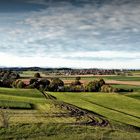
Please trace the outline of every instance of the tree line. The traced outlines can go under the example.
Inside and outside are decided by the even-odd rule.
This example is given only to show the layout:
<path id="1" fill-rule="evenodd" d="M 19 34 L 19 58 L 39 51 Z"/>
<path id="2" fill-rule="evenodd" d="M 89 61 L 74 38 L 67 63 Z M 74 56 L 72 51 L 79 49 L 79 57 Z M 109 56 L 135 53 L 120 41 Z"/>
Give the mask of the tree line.
<path id="1" fill-rule="evenodd" d="M 125 90 L 127 89 L 121 89 L 112 87 L 112 86 L 105 83 L 104 79 L 99 79 L 91 81 L 86 84 L 81 83 L 81 77 L 76 77 L 74 81 L 67 85 L 64 82 L 64 81 L 59 78 L 53 78 L 49 79 L 45 78 L 41 78 L 40 73 L 38 73 L 38 72 L 34 74 L 34 78 L 32 78 L 30 79 L 28 84 L 18 78 L 20 78 L 20 76 L 17 72 L 9 71 L 0 71 L 0 87 L 17 88 L 33 89 L 35 88 L 41 91 L 61 92 L 109 92 L 107 93 L 112 92 L 130 92 L 134 91 L 131 89 Z"/>

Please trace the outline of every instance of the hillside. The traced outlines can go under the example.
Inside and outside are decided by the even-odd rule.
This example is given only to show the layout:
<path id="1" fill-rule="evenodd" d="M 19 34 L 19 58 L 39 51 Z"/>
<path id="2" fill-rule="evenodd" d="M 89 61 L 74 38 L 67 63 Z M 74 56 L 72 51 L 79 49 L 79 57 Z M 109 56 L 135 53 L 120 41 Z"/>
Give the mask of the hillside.
<path id="1" fill-rule="evenodd" d="M 35 89 L 20 89 L 0 88 L 0 139 L 33 139 L 44 139 L 61 140 L 65 139 L 72 140 L 82 140 L 89 139 L 87 140 L 100 139 L 108 139 L 110 138 L 114 140 L 117 138 L 122 139 L 125 137 L 128 140 L 133 140 L 131 139 L 139 140 L 139 117 L 138 119 L 139 111 L 138 113 L 139 106 L 132 111 L 133 107 L 129 107 L 126 109 L 121 110 L 121 107 L 126 106 L 125 102 L 129 99 L 129 102 L 133 103 L 136 107 L 139 103 L 135 103 L 133 99 L 126 97 L 124 99 L 124 103 L 120 104 L 121 101 L 115 104 L 119 105 L 114 111 L 114 105 L 110 106 L 106 101 L 108 97 L 110 101 L 115 97 L 116 101 L 121 98 L 116 95 L 109 94 L 107 95 L 88 93 L 50 93 L 45 95 L 39 91 Z M 116 115 L 115 119 L 113 119 L 113 115 Z M 128 114 L 131 110 L 132 115 Z M 120 113 L 121 111 L 125 111 L 125 113 Z M 128 123 L 128 118 L 131 123 Z M 123 124 L 125 120 L 127 123 Z M 58 99 L 54 98 L 55 95 Z M 100 103 L 98 101 L 100 97 Z M 104 99 L 104 103 L 102 102 Z M 97 102 L 95 103 L 91 102 Z M 124 119 L 121 118 L 124 117 Z"/>
<path id="2" fill-rule="evenodd" d="M 83 109 L 85 109 L 101 115 L 109 119 L 117 121 L 123 123 L 132 125 L 138 127 L 140 127 L 140 103 L 138 100 L 127 97 L 122 95 L 114 94 L 96 93 L 48 93 L 54 96 L 59 100 L 66 102 L 79 107 Z M 128 104 L 129 102 L 129 106 Z"/>

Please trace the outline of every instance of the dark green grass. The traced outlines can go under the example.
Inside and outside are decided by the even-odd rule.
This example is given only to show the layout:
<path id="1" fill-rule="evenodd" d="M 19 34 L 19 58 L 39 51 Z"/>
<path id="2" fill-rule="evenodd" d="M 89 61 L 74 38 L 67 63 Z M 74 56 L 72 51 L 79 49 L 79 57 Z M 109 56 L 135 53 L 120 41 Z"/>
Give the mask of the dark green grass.
<path id="1" fill-rule="evenodd" d="M 25 102 L 33 104 L 44 103 L 46 102 L 46 100 L 41 92 L 35 89 L 20 89 L 4 88 L 0 88 L 0 99 L 10 101 Z"/>
<path id="2" fill-rule="evenodd" d="M 7 100 L 0 100 L 0 107 L 2 108 L 6 108 L 19 109 L 32 109 L 32 105 L 28 103 L 24 102 L 13 101 Z"/>
<path id="3" fill-rule="evenodd" d="M 90 81 L 100 78 L 98 79 L 102 78 L 106 80 L 110 80 L 125 81 L 140 81 L 140 77 L 128 76 L 83 76 L 82 75 L 81 80 L 90 80 Z M 69 76 L 67 77 L 59 77 L 63 80 L 74 80 L 76 76 Z"/>
<path id="4" fill-rule="evenodd" d="M 112 85 L 113 87 L 125 89 L 132 89 L 135 91 L 131 93 L 132 92 L 126 92 L 120 93 L 118 94 L 122 94 L 129 97 L 140 100 L 140 86 L 128 85 Z"/>
<path id="5" fill-rule="evenodd" d="M 0 139 L 13 139 L 17 140 L 21 139 L 40 140 L 106 140 L 139 140 L 140 134 L 137 132 L 127 132 L 118 130 L 114 130 L 106 128 L 102 128 L 89 126 L 76 126 L 60 124 L 51 124 L 53 123 L 48 124 L 44 124 L 40 123 L 41 124 L 24 124 L 20 125 L 10 126 L 7 128 L 0 128 Z"/>
<path id="6" fill-rule="evenodd" d="M 17 96 L 30 97 L 39 98 L 43 98 L 43 96 L 38 90 L 34 89 L 22 89 L 8 88 L 0 88 L 0 95 L 4 95 Z"/>
<path id="7" fill-rule="evenodd" d="M 105 77 L 105 79 L 110 80 L 124 81 L 140 81 L 140 77 L 126 76 L 109 76 Z"/>
<path id="8" fill-rule="evenodd" d="M 4 100 L 15 101 L 22 102 L 26 102 L 34 104 L 41 103 L 45 103 L 46 101 L 46 99 L 45 98 L 41 98 L 27 97 L 21 96 L 17 96 L 13 95 L 15 96 L 11 95 L 8 95 L 0 94 L 0 99 Z"/>
<path id="9" fill-rule="evenodd" d="M 140 100 L 140 93 L 139 92 L 137 93 L 127 93 L 124 95 L 135 99 Z"/>
<path id="10" fill-rule="evenodd" d="M 140 86 L 130 85 L 116 85 L 118 84 L 114 85 L 112 83 L 111 87 L 112 86 L 116 88 L 129 89 L 133 89 L 135 91 L 140 91 Z"/>

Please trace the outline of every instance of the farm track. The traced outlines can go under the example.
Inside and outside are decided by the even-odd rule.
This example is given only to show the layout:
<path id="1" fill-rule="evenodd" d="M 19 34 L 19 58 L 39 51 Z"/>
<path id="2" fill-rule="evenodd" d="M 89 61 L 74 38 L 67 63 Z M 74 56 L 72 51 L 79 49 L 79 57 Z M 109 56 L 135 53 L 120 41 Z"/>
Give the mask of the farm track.
<path id="1" fill-rule="evenodd" d="M 56 101 L 57 99 L 47 93 L 46 94 L 44 93 L 42 94 L 46 96 L 46 98 L 48 98 L 54 101 L 55 106 L 60 108 L 63 109 L 68 110 L 70 112 L 69 115 L 71 117 L 75 117 L 77 122 L 75 123 L 67 123 L 70 124 L 77 125 L 81 125 L 96 126 L 105 127 L 109 125 L 109 121 L 102 117 L 98 115 L 92 113 L 86 110 L 81 109 L 73 105 L 66 103 L 63 102 L 58 104 Z M 89 119 L 85 121 L 81 121 L 82 116 L 83 117 L 87 118 Z"/>

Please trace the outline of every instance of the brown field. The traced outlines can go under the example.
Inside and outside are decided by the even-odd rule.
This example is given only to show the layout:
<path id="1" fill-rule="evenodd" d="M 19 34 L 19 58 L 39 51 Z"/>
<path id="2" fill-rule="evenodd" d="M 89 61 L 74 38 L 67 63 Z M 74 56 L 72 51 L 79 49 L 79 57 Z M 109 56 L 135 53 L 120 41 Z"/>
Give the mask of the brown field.
<path id="1" fill-rule="evenodd" d="M 118 84 L 127 85 L 131 85 L 140 86 L 140 82 L 138 81 L 124 81 L 110 80 L 106 80 L 104 81 L 108 84 Z M 90 80 L 84 79 L 86 80 L 81 80 L 80 79 L 81 83 L 86 84 L 90 81 L 92 80 Z M 65 84 L 69 84 L 75 80 L 63 80 Z M 25 84 L 29 84 L 29 79 L 21 79 Z"/>
<path id="2" fill-rule="evenodd" d="M 106 80 L 106 83 L 109 84 L 118 84 L 129 85 L 133 85 L 140 86 L 140 82 L 138 81 L 122 81 L 110 80 Z"/>
<path id="3" fill-rule="evenodd" d="M 108 84 L 118 84 L 129 85 L 133 85 L 140 86 L 140 82 L 136 81 L 124 81 L 110 80 L 106 80 L 104 81 Z M 63 80 L 65 84 L 69 84 L 74 80 Z M 86 84 L 91 80 L 81 80 L 80 79 L 81 83 Z"/>

